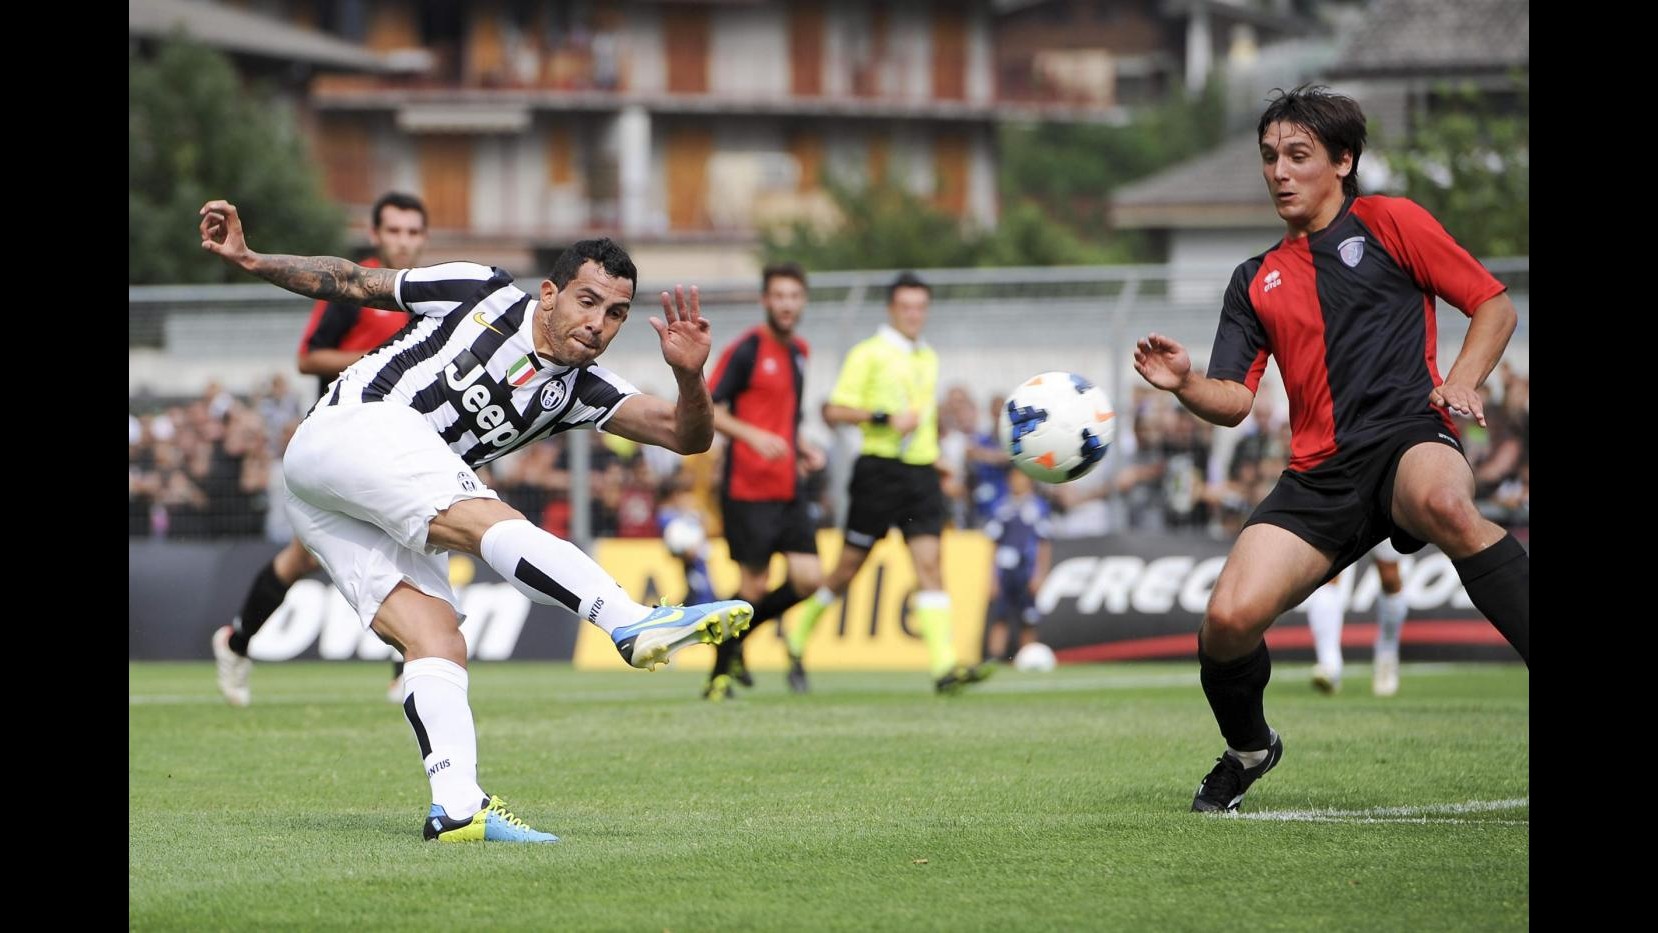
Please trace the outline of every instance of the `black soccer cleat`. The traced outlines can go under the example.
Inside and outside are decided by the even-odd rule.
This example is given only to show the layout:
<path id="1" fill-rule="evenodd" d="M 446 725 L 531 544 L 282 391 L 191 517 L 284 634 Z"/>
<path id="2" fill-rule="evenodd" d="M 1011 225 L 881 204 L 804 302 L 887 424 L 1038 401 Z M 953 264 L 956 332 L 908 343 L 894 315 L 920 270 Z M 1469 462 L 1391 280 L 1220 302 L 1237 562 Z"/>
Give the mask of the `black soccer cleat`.
<path id="1" fill-rule="evenodd" d="M 959 692 L 965 686 L 988 679 L 994 671 L 994 666 L 982 663 L 974 666 L 957 665 L 935 681 L 935 689 L 940 694 L 953 694 Z"/>
<path id="2" fill-rule="evenodd" d="M 1249 787 L 1278 763 L 1283 756 L 1283 744 L 1280 736 L 1272 731 L 1266 757 L 1258 766 L 1247 768 L 1229 752 L 1224 752 L 1212 770 L 1203 780 L 1194 797 L 1191 810 L 1195 812 L 1235 812 Z"/>
<path id="3" fill-rule="evenodd" d="M 802 657 L 790 654 L 790 666 L 787 676 L 787 682 L 792 692 L 802 694 L 809 692 L 809 687 L 802 661 Z"/>
<path id="4" fill-rule="evenodd" d="M 741 641 L 735 639 L 726 643 L 720 647 L 729 646 L 728 673 L 735 682 L 747 688 L 753 688 L 754 680 L 745 662 Z"/>

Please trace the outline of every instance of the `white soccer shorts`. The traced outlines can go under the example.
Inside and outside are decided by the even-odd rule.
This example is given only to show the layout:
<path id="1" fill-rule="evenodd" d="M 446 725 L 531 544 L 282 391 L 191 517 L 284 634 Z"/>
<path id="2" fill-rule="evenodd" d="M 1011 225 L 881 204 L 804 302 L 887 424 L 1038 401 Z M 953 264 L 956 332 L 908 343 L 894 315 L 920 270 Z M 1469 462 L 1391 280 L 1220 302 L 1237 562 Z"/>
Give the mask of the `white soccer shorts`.
<path id="1" fill-rule="evenodd" d="M 449 602 L 460 616 L 459 600 L 449 581 L 447 552 L 427 545 L 428 524 L 439 512 L 464 499 L 499 498 L 434 431 L 419 413 L 394 402 L 320 407 L 297 428 L 283 459 L 289 517 L 300 540 L 315 555 L 367 630 L 383 601 L 402 580 L 424 592 Z"/>

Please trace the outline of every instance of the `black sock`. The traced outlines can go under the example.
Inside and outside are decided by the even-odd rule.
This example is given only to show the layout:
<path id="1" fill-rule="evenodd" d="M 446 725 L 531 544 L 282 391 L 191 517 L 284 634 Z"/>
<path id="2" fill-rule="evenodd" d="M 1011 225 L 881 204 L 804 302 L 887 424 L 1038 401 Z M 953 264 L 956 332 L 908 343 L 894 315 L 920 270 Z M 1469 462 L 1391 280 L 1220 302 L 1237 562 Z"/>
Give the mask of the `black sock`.
<path id="1" fill-rule="evenodd" d="M 1224 662 L 1216 661 L 1203 652 L 1200 636 L 1199 653 L 1202 686 L 1217 722 L 1229 748 L 1239 751 L 1254 751 L 1267 748 L 1270 743 L 1270 731 L 1264 716 L 1264 691 L 1270 679 L 1272 665 L 1264 638 L 1255 650 L 1241 658 Z"/>
<path id="2" fill-rule="evenodd" d="M 1529 668 L 1529 554 L 1510 533 L 1501 540 L 1480 552 L 1453 562 L 1470 599 L 1516 650 Z"/>
<path id="3" fill-rule="evenodd" d="M 715 646 L 716 657 L 710 674 L 710 678 L 729 673 L 734 648 L 737 643 L 737 639 L 729 639 Z"/>
<path id="4" fill-rule="evenodd" d="M 239 616 L 239 622 L 234 629 L 228 643 L 233 651 L 243 656 L 247 654 L 249 640 L 254 636 L 282 603 L 290 586 L 278 578 L 274 559 L 261 570 L 249 589 Z"/>
<path id="5" fill-rule="evenodd" d="M 790 583 L 786 581 L 780 586 L 766 594 L 754 607 L 755 611 L 750 626 L 737 636 L 737 642 L 745 641 L 763 622 L 773 619 L 779 619 L 783 613 L 803 600 L 808 594 L 797 594 Z"/>

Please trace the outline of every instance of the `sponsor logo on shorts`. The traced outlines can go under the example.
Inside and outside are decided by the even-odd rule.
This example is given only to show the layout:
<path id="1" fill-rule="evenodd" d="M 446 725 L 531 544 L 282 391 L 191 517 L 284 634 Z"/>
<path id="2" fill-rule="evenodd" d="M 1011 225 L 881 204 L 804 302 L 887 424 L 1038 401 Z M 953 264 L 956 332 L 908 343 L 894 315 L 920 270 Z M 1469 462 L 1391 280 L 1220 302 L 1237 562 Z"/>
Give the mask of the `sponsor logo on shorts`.
<path id="1" fill-rule="evenodd" d="M 847 542 L 862 549 L 872 549 L 877 539 L 874 536 L 854 531 L 848 530 L 845 535 Z"/>
<path id="2" fill-rule="evenodd" d="M 1442 433 L 1438 433 L 1438 437 L 1455 446 L 1457 446 L 1460 450 L 1460 445 L 1456 438 L 1445 434 L 1441 432 Z"/>

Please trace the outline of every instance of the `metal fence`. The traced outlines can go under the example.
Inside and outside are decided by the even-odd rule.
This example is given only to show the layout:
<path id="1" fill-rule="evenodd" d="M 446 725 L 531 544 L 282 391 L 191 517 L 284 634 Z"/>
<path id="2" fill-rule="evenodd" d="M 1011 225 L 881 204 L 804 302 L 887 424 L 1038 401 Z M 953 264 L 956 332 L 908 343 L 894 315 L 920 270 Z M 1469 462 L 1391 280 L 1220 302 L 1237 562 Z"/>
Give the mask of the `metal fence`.
<path id="1" fill-rule="evenodd" d="M 940 353 L 943 382 L 964 382 L 976 398 L 1007 388 L 1035 372 L 1058 369 L 1088 374 L 1122 398 L 1133 381 L 1127 362 L 1135 338 L 1153 330 L 1184 342 L 1199 361 L 1207 356 L 1218 319 L 1220 296 L 1232 267 L 1137 265 L 1129 266 L 948 269 L 924 271 L 935 297 L 924 338 Z M 188 395 L 210 375 L 237 392 L 276 372 L 289 372 L 311 302 L 264 283 L 247 285 L 129 287 L 129 391 L 145 388 L 158 395 Z M 809 307 L 799 332 L 813 347 L 806 391 L 811 405 L 826 397 L 844 352 L 885 322 L 885 289 L 899 270 L 866 270 L 812 274 Z M 701 282 L 704 311 L 714 327 L 716 349 L 760 320 L 754 280 Z M 642 386 L 672 387 L 651 328 L 638 320 L 622 329 L 602 363 Z M 1529 258 L 1496 260 L 1487 265 L 1508 286 L 1521 315 L 1508 358 L 1516 366 L 1529 370 Z M 1442 367 L 1447 368 L 1466 330 L 1466 319 L 1454 311 L 1439 314 Z M 642 281 L 633 317 L 657 313 L 655 293 L 675 283 Z"/>
<path id="2" fill-rule="evenodd" d="M 1233 266 L 1135 265 L 1131 266 L 941 269 L 922 271 L 934 293 L 924 337 L 941 355 L 941 389 L 960 384 L 980 406 L 1037 372 L 1056 370 L 1078 372 L 1103 385 L 1121 408 L 1139 381 L 1131 366 L 1133 341 L 1154 330 L 1187 344 L 1199 367 L 1205 364 L 1217 325 L 1221 295 Z M 129 287 L 129 396 L 138 400 L 191 397 L 212 379 L 234 393 L 248 393 L 275 373 L 293 374 L 293 360 L 312 302 L 266 284 Z M 850 462 L 850 437 L 834 438 L 815 413 L 830 391 L 845 352 L 886 322 L 886 288 L 900 270 L 864 270 L 811 274 L 810 303 L 798 332 L 812 346 L 806 381 L 806 433 L 835 451 L 830 484 L 839 491 Z M 601 362 L 648 392 L 671 394 L 674 386 L 652 330 L 642 319 L 625 326 Z M 716 354 L 737 335 L 761 322 L 755 280 L 702 282 L 703 310 L 713 325 Z M 1521 372 L 1529 372 L 1529 258 L 1522 257 L 1486 263 L 1509 288 L 1520 318 L 1505 360 Z M 1447 371 L 1466 334 L 1467 318 L 1452 309 L 1438 314 L 1441 373 Z M 586 471 L 577 468 L 572 478 L 572 536 L 585 540 Z M 647 280 L 641 283 L 632 318 L 661 313 L 654 295 L 676 283 Z M 572 450 L 578 465 L 588 456 L 588 432 L 574 432 Z M 1263 392 L 1273 392 L 1276 375 L 1270 368 Z"/>

